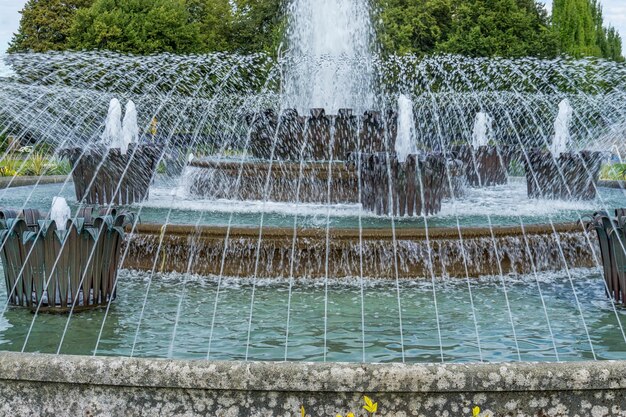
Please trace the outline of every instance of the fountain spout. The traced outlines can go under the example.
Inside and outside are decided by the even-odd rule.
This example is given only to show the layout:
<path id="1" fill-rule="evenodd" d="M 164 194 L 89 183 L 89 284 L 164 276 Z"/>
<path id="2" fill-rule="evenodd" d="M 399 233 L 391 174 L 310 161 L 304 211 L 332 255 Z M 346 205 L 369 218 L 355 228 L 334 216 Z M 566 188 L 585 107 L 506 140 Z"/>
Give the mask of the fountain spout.
<path id="1" fill-rule="evenodd" d="M 120 101 L 114 97 L 110 102 L 110 103 L 105 124 L 105 129 L 101 137 L 104 143 L 112 147 L 116 147 L 120 139 L 122 131 L 121 118 L 122 111 Z"/>
<path id="2" fill-rule="evenodd" d="M 476 113 L 476 116 L 472 136 L 472 147 L 476 150 L 483 146 L 487 146 L 489 143 L 490 137 L 493 131 L 493 120 L 491 116 L 487 113 L 483 112 Z"/>
<path id="3" fill-rule="evenodd" d="M 573 113 L 573 109 L 568 99 L 563 99 L 559 105 L 559 112 L 554 124 L 555 134 L 550 150 L 553 155 L 558 156 L 567 151 L 570 146 L 571 137 L 570 134 L 570 126 Z"/>
<path id="4" fill-rule="evenodd" d="M 65 199 L 61 197 L 53 197 L 52 204 L 50 214 L 50 220 L 54 221 L 57 226 L 57 230 L 63 231 L 66 230 L 67 221 L 71 218 L 71 210 L 67 203 Z"/>
<path id="5" fill-rule="evenodd" d="M 122 131 L 122 136 L 120 145 L 121 154 L 126 154 L 129 146 L 132 143 L 138 143 L 139 131 L 137 120 L 137 110 L 135 105 L 133 101 L 129 100 L 126 106 L 126 110 L 125 115 L 123 120 Z"/>
<path id="6" fill-rule="evenodd" d="M 415 130 L 413 108 L 413 104 L 410 98 L 405 95 L 400 95 L 398 102 L 398 123 L 397 139 L 395 145 L 395 149 L 397 156 L 399 162 L 404 163 L 409 155 L 417 154 L 417 150 Z"/>

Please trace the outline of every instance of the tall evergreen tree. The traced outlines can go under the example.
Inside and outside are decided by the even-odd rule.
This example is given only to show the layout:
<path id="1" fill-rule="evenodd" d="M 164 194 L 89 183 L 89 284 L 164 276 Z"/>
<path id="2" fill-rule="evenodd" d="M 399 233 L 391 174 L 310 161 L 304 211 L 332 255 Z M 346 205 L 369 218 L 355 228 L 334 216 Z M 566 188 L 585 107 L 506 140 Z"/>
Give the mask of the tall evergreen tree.
<path id="1" fill-rule="evenodd" d="M 18 33 L 14 35 L 9 47 L 8 52 L 18 52 L 29 51 L 42 52 L 52 50 L 62 50 L 67 49 L 67 42 L 75 15 L 77 11 L 90 7 L 94 0 L 28 0 L 24 8 L 21 12 L 22 16 Z"/>
<path id="2" fill-rule="evenodd" d="M 602 7 L 598 0 L 554 0 L 553 7 L 553 29 L 559 41 L 559 49 L 561 53 L 573 56 L 578 58 L 588 56 L 601 57 L 614 60 L 622 60 L 621 43 L 621 38 L 615 29 L 604 27 Z"/>
<path id="3" fill-rule="evenodd" d="M 605 57 L 609 59 L 614 60 L 620 62 L 624 62 L 625 59 L 623 55 L 623 46 L 622 39 L 620 35 L 615 28 L 609 27 L 607 31 L 607 49 Z"/>

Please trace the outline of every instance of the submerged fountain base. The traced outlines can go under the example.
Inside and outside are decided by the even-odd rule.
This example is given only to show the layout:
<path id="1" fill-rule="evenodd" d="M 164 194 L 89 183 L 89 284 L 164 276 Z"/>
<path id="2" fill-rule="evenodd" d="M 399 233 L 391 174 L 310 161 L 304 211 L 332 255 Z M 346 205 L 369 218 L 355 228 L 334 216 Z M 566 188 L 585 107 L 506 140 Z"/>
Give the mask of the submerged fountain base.
<path id="1" fill-rule="evenodd" d="M 483 146 L 476 149 L 470 146 L 459 146 L 453 148 L 452 151 L 463 163 L 465 177 L 469 185 L 473 187 L 502 185 L 508 183 L 508 168 L 513 158 L 512 151 L 509 147 Z"/>
<path id="2" fill-rule="evenodd" d="M 599 152 L 583 151 L 579 153 L 563 153 L 557 157 L 548 152 L 535 149 L 528 152 L 527 159 L 524 160 L 529 198 L 538 198 L 572 200 L 593 200 L 597 194 L 597 186 L 601 169 L 603 154 Z"/>
<path id="3" fill-rule="evenodd" d="M 131 144 L 126 154 L 122 154 L 119 148 L 114 149 L 98 148 L 86 150 L 82 148 L 63 149 L 60 154 L 69 159 L 74 168 L 73 177 L 76 193 L 76 197 L 79 202 L 84 200 L 87 204 L 96 205 L 107 205 L 111 204 L 126 205 L 145 201 L 148 197 L 150 183 L 155 172 L 162 151 L 154 144 L 143 144 L 137 145 Z"/>

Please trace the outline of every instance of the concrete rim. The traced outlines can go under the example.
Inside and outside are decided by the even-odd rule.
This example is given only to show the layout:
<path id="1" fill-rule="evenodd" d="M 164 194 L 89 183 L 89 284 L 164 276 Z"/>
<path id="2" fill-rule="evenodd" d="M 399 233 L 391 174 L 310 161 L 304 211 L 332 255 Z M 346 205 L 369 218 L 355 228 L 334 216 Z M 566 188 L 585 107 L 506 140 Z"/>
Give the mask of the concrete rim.
<path id="1" fill-rule="evenodd" d="M 0 380 L 89 385 L 214 390 L 280 392 L 365 392 L 414 393 L 568 391 L 607 390 L 626 389 L 626 361 L 566 362 L 556 363 L 444 364 L 377 364 L 278 362 L 219 362 L 196 360 L 176 360 L 79 356 L 0 352 Z"/>

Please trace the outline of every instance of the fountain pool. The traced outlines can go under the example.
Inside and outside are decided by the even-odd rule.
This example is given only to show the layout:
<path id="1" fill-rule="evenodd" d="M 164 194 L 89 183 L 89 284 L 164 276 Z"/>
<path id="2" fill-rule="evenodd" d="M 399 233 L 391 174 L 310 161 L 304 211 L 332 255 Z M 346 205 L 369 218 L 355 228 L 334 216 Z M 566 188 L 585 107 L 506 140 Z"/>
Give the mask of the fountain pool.
<path id="1" fill-rule="evenodd" d="M 81 313 L 72 318 L 63 345 L 59 345 L 68 317 L 60 315 L 39 316 L 27 341 L 27 330 L 35 317 L 28 311 L 9 309 L 0 323 L 0 350 L 106 356 L 129 356 L 155 358 L 268 361 L 292 361 L 446 363 L 545 361 L 626 360 L 626 345 L 620 329 L 626 325 L 626 310 L 615 313 L 610 301 L 604 297 L 604 285 L 597 270 L 575 269 L 570 273 L 577 292 L 586 294 L 581 307 L 589 332 L 587 336 L 570 287 L 570 277 L 563 272 L 505 277 L 516 335 L 514 340 L 500 277 L 435 282 L 441 335 L 438 331 L 433 296 L 433 282 L 403 281 L 400 286 L 401 324 L 395 282 L 364 278 L 332 280 L 329 284 L 327 333 L 324 329 L 325 286 L 322 281 L 300 280 L 293 281 L 290 301 L 289 280 L 258 279 L 251 328 L 247 328 L 253 282 L 247 279 L 189 276 L 182 274 L 156 274 L 152 279 L 148 273 L 123 270 L 118 285 L 119 295 L 104 321 L 104 311 Z M 138 328 L 143 299 L 150 278 L 152 282 L 146 311 Z M 218 285 L 220 292 L 216 316 L 212 316 Z M 470 290 L 473 294 L 474 309 L 470 302 Z"/>

